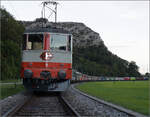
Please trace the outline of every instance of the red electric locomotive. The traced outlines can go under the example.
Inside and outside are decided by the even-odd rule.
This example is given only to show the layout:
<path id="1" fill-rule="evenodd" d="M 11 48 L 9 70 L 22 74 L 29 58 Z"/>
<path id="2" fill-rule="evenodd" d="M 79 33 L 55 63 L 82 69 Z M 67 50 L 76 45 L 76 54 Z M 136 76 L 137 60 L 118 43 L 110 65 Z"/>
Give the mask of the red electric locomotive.
<path id="1" fill-rule="evenodd" d="M 72 35 L 68 32 L 64 30 L 56 28 L 51 28 L 53 27 L 43 28 L 44 27 L 40 28 L 29 29 L 25 31 L 23 36 L 22 55 L 21 76 L 23 80 L 23 85 L 24 85 L 26 89 L 33 91 L 64 91 L 68 88 L 70 84 L 70 80 L 72 77 Z"/>

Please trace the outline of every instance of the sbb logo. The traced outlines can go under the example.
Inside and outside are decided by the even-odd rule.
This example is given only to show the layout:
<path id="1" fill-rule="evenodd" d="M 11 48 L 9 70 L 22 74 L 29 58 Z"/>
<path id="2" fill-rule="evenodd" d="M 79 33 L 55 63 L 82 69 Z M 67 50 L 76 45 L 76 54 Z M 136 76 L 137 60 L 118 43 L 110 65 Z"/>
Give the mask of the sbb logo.
<path id="1" fill-rule="evenodd" d="M 53 55 L 49 52 L 43 52 L 40 56 L 41 59 L 44 60 L 48 60 L 52 59 Z"/>

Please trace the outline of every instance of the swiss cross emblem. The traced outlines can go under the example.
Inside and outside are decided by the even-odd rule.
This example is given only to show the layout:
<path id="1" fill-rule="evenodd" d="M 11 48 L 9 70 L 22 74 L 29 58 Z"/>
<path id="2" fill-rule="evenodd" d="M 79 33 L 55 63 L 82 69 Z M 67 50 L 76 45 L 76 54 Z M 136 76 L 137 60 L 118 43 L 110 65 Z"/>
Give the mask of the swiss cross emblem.
<path id="1" fill-rule="evenodd" d="M 50 52 L 43 52 L 40 56 L 41 59 L 46 60 L 50 60 L 53 56 Z"/>

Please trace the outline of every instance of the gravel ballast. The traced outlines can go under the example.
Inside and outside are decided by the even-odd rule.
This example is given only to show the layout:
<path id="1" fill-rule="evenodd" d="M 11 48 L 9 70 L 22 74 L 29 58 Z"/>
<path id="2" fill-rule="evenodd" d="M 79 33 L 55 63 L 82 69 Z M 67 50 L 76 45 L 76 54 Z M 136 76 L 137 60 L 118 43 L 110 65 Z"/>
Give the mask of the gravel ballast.
<path id="1" fill-rule="evenodd" d="M 31 94 L 32 93 L 26 92 L 21 92 L 12 96 L 10 96 L 2 100 L 0 100 L 0 113 L 2 117 L 4 114 L 5 114 L 11 109 L 17 105 L 21 103 L 28 98 Z"/>

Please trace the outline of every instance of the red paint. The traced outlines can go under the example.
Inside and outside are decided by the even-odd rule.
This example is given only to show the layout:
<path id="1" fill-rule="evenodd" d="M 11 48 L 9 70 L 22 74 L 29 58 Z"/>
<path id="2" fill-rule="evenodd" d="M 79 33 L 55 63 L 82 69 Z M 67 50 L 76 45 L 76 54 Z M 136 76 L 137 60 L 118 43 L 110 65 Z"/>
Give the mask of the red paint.
<path id="1" fill-rule="evenodd" d="M 50 60 L 52 58 L 52 54 L 50 52 L 50 34 L 46 33 L 44 35 L 44 50 L 49 50 L 47 52 L 43 52 L 40 57 L 42 60 Z"/>
<path id="2" fill-rule="evenodd" d="M 22 62 L 21 66 L 22 64 L 22 67 L 26 67 L 30 68 L 28 67 L 37 68 L 45 68 L 46 67 L 46 63 L 47 65 L 48 63 L 47 68 L 59 69 L 60 68 L 65 69 L 69 68 L 67 69 L 72 68 L 72 64 L 70 63 L 61 63 L 47 62 Z"/>
<path id="3" fill-rule="evenodd" d="M 49 50 L 50 48 L 50 34 L 46 33 L 45 32 L 44 39 L 44 50 Z"/>
<path id="4" fill-rule="evenodd" d="M 44 62 L 22 62 L 21 77 L 22 78 L 24 77 L 23 72 L 24 74 L 24 70 L 28 69 L 32 70 L 33 74 L 33 78 L 40 78 L 40 73 L 43 71 L 47 71 L 51 72 L 52 79 L 53 78 L 57 78 L 58 76 L 58 71 L 59 73 L 60 69 L 64 69 L 62 70 L 66 71 L 66 79 L 71 79 L 72 77 L 72 64 L 70 63 L 54 63 L 46 62 L 48 63 Z"/>

